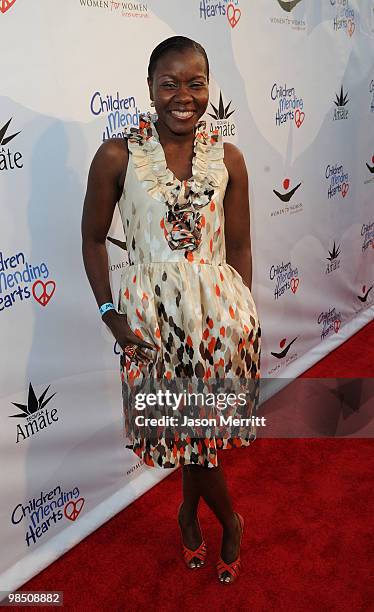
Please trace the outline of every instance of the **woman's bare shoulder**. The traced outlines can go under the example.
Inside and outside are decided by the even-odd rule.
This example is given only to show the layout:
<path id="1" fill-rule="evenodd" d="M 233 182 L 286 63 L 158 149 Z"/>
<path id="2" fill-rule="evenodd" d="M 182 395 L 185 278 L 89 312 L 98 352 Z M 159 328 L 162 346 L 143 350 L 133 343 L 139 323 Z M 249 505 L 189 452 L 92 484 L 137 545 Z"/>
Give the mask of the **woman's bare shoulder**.
<path id="1" fill-rule="evenodd" d="M 225 142 L 223 146 L 224 146 L 224 162 L 228 171 L 230 176 L 246 169 L 246 166 L 243 154 L 239 148 L 235 145 L 231 143 Z"/>
<path id="2" fill-rule="evenodd" d="M 100 145 L 95 155 L 92 163 L 91 170 L 98 178 L 102 178 L 104 180 L 115 180 L 120 187 L 123 186 L 126 174 L 129 154 L 128 149 L 127 139 L 119 138 L 113 138 L 105 141 Z"/>
<path id="3" fill-rule="evenodd" d="M 97 151 L 96 156 L 100 157 L 100 160 L 103 162 L 107 161 L 108 163 L 115 164 L 117 163 L 122 164 L 128 160 L 128 148 L 127 139 L 121 138 L 110 138 L 112 139 L 105 140 L 100 146 Z"/>
<path id="4" fill-rule="evenodd" d="M 223 143 L 224 151 L 224 159 L 230 162 L 234 162 L 239 160 L 243 158 L 243 155 L 241 151 L 237 146 L 232 143 L 226 142 Z"/>

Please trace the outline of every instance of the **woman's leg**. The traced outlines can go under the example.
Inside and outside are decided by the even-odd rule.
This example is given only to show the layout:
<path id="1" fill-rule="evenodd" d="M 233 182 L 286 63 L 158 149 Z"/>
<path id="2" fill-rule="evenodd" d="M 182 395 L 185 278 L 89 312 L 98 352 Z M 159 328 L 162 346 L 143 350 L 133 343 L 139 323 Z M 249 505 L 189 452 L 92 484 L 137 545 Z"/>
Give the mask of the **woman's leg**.
<path id="1" fill-rule="evenodd" d="M 231 499 L 221 465 L 215 468 L 205 468 L 200 466 L 190 465 L 190 475 L 193 474 L 194 490 L 199 492 L 200 495 L 214 513 L 221 524 L 223 529 L 223 534 L 221 552 L 222 559 L 227 563 L 231 563 L 238 557 L 240 550 L 240 537 L 241 533 L 239 521 L 233 509 Z M 223 578 L 229 580 L 229 575 L 226 571 Z"/>
<path id="2" fill-rule="evenodd" d="M 191 549 L 194 550 L 202 543 L 202 536 L 197 519 L 197 513 L 200 494 L 198 488 L 199 484 L 191 468 L 196 466 L 187 465 L 182 467 L 182 479 L 183 501 L 178 517 L 178 521 L 182 532 L 184 545 Z M 189 563 L 193 567 L 202 565 L 200 559 L 196 557 Z"/>

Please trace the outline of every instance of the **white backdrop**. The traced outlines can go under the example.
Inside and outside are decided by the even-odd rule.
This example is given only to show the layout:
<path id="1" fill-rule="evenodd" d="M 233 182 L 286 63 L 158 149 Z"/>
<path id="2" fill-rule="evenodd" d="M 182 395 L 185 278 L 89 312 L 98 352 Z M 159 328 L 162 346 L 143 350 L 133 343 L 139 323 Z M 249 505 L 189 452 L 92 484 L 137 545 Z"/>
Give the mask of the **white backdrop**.
<path id="1" fill-rule="evenodd" d="M 144 467 L 124 446 L 118 347 L 101 321 L 82 265 L 80 223 L 89 164 L 102 139 L 121 134 L 125 125 L 137 125 L 139 112 L 149 109 L 146 72 L 150 52 L 163 38 L 180 33 L 202 42 L 210 58 L 212 77 L 208 129 L 219 127 L 226 138 L 243 149 L 250 177 L 253 268 L 253 293 L 262 324 L 262 377 L 296 377 L 373 318 L 374 190 L 374 4 L 373 0 L 262 0 L 258 3 L 247 0 L 152 0 L 145 2 L 90 0 L 0 0 L 1 69 L 0 142 L 0 187 L 1 201 L 0 262 L 1 396 L 0 400 L 1 522 L 0 590 L 15 589 L 170 472 Z M 126 264 L 126 253 L 108 240 L 113 298 L 117 299 L 121 270 Z M 123 234 L 117 212 L 108 236 L 121 241 Z"/>

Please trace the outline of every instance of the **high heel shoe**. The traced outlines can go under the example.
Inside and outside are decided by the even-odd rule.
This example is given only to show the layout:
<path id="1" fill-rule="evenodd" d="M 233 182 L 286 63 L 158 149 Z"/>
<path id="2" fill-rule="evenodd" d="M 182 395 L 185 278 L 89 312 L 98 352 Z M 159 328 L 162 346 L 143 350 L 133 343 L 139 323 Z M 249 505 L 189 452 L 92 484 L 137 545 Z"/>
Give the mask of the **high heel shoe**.
<path id="1" fill-rule="evenodd" d="M 240 551 L 238 556 L 233 562 L 229 563 L 224 562 L 221 555 L 216 565 L 217 574 L 220 582 L 226 584 L 231 584 L 239 577 L 241 566 L 241 562 Z M 241 531 L 240 542 L 239 546 L 241 546 L 244 528 L 244 519 L 239 513 L 235 512 L 239 520 Z M 230 575 L 230 580 L 222 580 L 222 575 L 227 571 Z"/>
<path id="2" fill-rule="evenodd" d="M 206 544 L 203 538 L 201 544 L 194 550 L 191 549 L 185 546 L 183 542 L 183 536 L 182 538 L 182 551 L 183 557 L 187 567 L 190 569 L 195 569 L 203 566 L 204 565 L 207 553 L 207 549 Z M 200 561 L 200 565 L 190 565 L 194 558 L 198 559 Z M 178 509 L 178 519 L 180 512 L 183 502 L 182 501 Z M 201 532 L 201 528 L 200 523 L 197 517 L 198 524 Z"/>

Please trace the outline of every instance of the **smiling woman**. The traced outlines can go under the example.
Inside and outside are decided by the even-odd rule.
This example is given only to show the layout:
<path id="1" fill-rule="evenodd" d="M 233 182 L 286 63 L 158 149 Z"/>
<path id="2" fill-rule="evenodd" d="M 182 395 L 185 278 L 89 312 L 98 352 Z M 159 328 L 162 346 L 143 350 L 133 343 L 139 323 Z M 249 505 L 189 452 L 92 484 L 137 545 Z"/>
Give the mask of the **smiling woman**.
<path id="1" fill-rule="evenodd" d="M 157 99 L 157 112 L 159 120 L 177 134 L 194 127 L 197 121 L 204 113 L 207 107 L 209 99 L 209 65 L 206 53 L 201 45 L 194 42 L 189 48 L 182 36 L 177 38 L 172 45 L 167 39 L 157 47 L 151 55 L 148 70 L 148 81 L 150 96 L 153 105 Z"/>
<path id="2" fill-rule="evenodd" d="M 240 546 L 244 520 L 233 508 L 218 456 L 218 450 L 249 446 L 257 436 L 253 416 L 258 402 L 258 387 L 248 396 L 239 416 L 251 424 L 233 436 L 217 437 L 211 427 L 205 426 L 201 436 L 195 437 L 188 426 L 182 431 L 159 427 L 146 436 L 135 427 L 137 391 L 149 383 L 167 388 L 179 379 L 187 379 L 194 389 L 205 392 L 220 390 L 229 381 L 252 380 L 260 382 L 261 327 L 251 290 L 252 270 L 247 170 L 241 152 L 231 144 L 224 144 L 218 131 L 208 132 L 203 117 L 209 101 L 209 62 L 203 46 L 185 37 L 177 36 L 163 41 L 151 54 L 148 70 L 149 94 L 156 113 L 141 116 L 139 129 L 132 128 L 126 139 L 111 139 L 100 147 L 91 165 L 82 219 L 83 254 L 86 271 L 103 318 L 123 350 L 120 363 L 124 404 L 125 429 L 129 448 L 150 467 L 171 468 L 182 466 L 183 500 L 177 515 L 183 542 L 183 556 L 188 568 L 199 568 L 205 563 L 206 549 L 198 518 L 198 501 L 203 498 L 223 527 L 221 556 L 217 564 L 218 579 L 224 583 L 234 582 L 240 571 Z M 122 274 L 118 313 L 112 303 L 105 242 L 117 202 L 125 232 L 129 263 Z M 151 417 L 168 411 L 162 404 L 146 415 Z"/>

